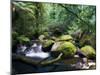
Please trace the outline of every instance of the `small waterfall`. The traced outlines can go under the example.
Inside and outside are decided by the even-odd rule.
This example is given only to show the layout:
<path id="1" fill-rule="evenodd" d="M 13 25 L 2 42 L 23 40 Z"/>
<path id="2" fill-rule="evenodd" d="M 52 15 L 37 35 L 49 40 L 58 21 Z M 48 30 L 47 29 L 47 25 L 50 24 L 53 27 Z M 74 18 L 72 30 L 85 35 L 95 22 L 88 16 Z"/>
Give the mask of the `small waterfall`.
<path id="1" fill-rule="evenodd" d="M 25 56 L 32 57 L 34 57 L 45 58 L 49 57 L 49 53 L 43 52 L 42 49 L 42 44 L 37 43 L 33 43 L 33 44 L 30 48 L 25 54 Z"/>
<path id="2" fill-rule="evenodd" d="M 25 51 L 27 47 L 24 45 L 19 45 L 17 48 L 17 49 L 16 53 L 19 54 L 24 54 L 24 50 Z"/>

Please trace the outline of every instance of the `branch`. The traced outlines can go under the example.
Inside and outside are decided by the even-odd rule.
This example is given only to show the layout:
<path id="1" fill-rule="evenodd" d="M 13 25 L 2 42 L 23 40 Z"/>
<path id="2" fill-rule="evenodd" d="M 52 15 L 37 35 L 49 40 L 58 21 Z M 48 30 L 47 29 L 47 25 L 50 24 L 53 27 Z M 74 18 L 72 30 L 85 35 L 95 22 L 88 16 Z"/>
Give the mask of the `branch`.
<path id="1" fill-rule="evenodd" d="M 42 65 L 46 65 L 55 63 L 56 62 L 60 61 L 63 54 L 64 53 L 60 53 L 58 57 L 49 61 L 45 61 L 41 62 Z"/>
<path id="2" fill-rule="evenodd" d="M 34 61 L 32 58 L 24 56 L 24 55 L 12 54 L 12 59 L 15 60 L 20 60 L 24 62 L 29 64 L 38 65 L 40 63 L 38 61 Z"/>
<path id="3" fill-rule="evenodd" d="M 48 65 L 56 62 L 60 60 L 62 55 L 64 55 L 62 53 L 60 54 L 59 55 L 57 58 L 47 61 L 49 60 L 45 61 L 45 59 L 38 61 L 33 60 L 32 58 L 21 55 L 16 54 L 12 54 L 12 59 L 15 60 L 20 60 L 26 63 L 34 65 Z M 47 59 L 47 58 L 46 57 L 46 59 Z"/>
<path id="4" fill-rule="evenodd" d="M 74 15 L 83 22 L 88 25 L 90 25 L 88 23 L 81 18 L 75 13 L 66 7 L 61 4 L 59 4 L 60 6 L 66 9 L 66 10 Z"/>
<path id="5" fill-rule="evenodd" d="M 75 57 L 64 60 L 66 59 L 62 60 L 64 59 L 61 59 L 61 58 L 63 54 L 64 53 L 60 53 L 57 58 L 50 60 L 45 60 L 48 58 L 38 61 L 37 61 L 32 58 L 20 55 L 14 54 L 12 54 L 13 57 L 12 58 L 13 60 L 17 60 L 22 61 L 25 63 L 32 65 L 41 66 L 46 66 L 51 64 L 56 65 L 56 62 L 62 61 L 65 65 L 68 64 L 66 65 L 74 64 L 80 61 L 82 61 L 82 59 L 78 57 Z"/>

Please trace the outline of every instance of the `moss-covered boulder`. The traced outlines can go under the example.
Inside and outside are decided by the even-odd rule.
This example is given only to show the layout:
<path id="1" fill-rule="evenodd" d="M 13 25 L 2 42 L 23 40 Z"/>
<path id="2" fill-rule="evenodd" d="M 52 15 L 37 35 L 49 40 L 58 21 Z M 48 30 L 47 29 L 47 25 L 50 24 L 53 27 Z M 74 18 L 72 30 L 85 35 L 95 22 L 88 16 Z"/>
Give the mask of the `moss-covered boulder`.
<path id="1" fill-rule="evenodd" d="M 64 55 L 64 57 L 72 57 L 76 52 L 76 47 L 70 42 L 65 42 L 61 43 L 61 44 L 57 49 L 57 51 L 59 51 L 63 53 Z"/>
<path id="2" fill-rule="evenodd" d="M 63 35 L 59 37 L 59 41 L 68 41 L 73 40 L 72 36 L 68 35 Z"/>
<path id="3" fill-rule="evenodd" d="M 48 47 L 54 43 L 54 41 L 52 40 L 44 40 L 42 43 L 44 48 Z"/>
<path id="4" fill-rule="evenodd" d="M 81 51 L 89 58 L 95 58 L 96 57 L 96 53 L 93 47 L 88 45 L 87 45 L 83 47 L 82 46 Z"/>

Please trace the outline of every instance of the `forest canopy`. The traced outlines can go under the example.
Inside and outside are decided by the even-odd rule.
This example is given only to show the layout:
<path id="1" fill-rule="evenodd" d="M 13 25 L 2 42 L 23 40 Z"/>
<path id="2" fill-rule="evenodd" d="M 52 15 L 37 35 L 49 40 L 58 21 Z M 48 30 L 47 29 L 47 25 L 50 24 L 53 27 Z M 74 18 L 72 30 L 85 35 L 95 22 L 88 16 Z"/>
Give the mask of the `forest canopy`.
<path id="1" fill-rule="evenodd" d="M 85 44 L 89 44 L 93 46 L 95 49 L 96 35 L 96 8 L 95 6 L 87 5 L 81 5 L 63 4 L 52 3 L 34 2 L 21 2 L 16 1 L 12 2 L 12 32 L 13 42 L 12 40 L 13 46 L 16 45 L 19 39 L 18 38 L 20 37 L 26 39 L 26 42 L 34 38 L 35 39 L 37 39 L 40 35 L 44 35 L 49 37 L 54 36 L 58 37 L 59 36 L 64 35 L 68 35 L 66 34 L 73 36 L 76 41 L 77 41 L 80 46 L 83 46 Z"/>

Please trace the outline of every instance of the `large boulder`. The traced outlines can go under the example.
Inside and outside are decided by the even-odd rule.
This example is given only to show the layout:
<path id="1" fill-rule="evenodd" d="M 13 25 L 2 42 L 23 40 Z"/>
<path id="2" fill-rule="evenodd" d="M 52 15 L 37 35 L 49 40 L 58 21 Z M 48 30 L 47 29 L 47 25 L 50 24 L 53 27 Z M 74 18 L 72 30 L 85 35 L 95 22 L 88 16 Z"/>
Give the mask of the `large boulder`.
<path id="1" fill-rule="evenodd" d="M 59 41 L 68 41 L 73 40 L 72 36 L 68 35 L 63 35 L 59 37 Z"/>
<path id="2" fill-rule="evenodd" d="M 54 44 L 51 50 L 51 51 L 60 52 L 61 53 L 62 52 L 64 54 L 63 57 L 70 57 L 74 56 L 74 55 L 76 52 L 76 48 L 71 42 L 67 42 L 63 41 L 65 42 L 58 42 Z"/>
<path id="3" fill-rule="evenodd" d="M 64 42 L 55 42 L 52 47 L 51 50 L 52 51 L 57 51 L 57 48 Z"/>
<path id="4" fill-rule="evenodd" d="M 83 47 L 82 46 L 81 51 L 89 58 L 95 58 L 96 57 L 96 53 L 93 47 L 89 45 L 87 45 Z"/>

